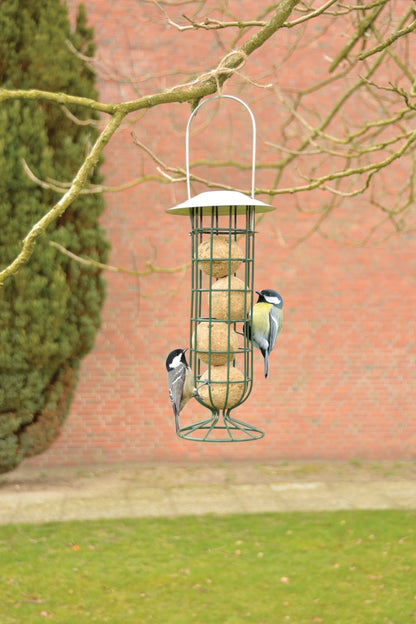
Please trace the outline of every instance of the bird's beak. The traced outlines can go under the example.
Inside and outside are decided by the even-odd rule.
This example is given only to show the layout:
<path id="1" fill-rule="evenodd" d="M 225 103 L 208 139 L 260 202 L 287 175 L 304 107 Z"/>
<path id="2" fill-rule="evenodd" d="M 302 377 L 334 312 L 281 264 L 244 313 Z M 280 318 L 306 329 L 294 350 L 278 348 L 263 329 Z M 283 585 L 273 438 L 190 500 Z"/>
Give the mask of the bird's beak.
<path id="1" fill-rule="evenodd" d="M 188 349 L 188 347 L 187 347 L 183 349 L 182 351 L 183 355 Z"/>
<path id="2" fill-rule="evenodd" d="M 254 291 L 259 295 L 261 295 L 261 292 L 259 291 Z"/>

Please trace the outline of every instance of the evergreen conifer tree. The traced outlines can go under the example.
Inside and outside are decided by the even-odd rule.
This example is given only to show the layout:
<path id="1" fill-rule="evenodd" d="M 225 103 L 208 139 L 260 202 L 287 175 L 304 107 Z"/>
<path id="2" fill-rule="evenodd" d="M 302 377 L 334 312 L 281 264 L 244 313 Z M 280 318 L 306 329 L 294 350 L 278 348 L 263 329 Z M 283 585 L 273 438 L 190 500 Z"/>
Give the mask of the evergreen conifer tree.
<path id="1" fill-rule="evenodd" d="M 48 243 L 52 239 L 77 254 L 85 254 L 101 262 L 107 260 L 108 246 L 98 219 L 104 208 L 103 199 L 97 193 L 80 196 L 41 239 L 30 261 L 0 289 L 0 471 L 12 470 L 23 458 L 43 452 L 59 434 L 75 388 L 80 361 L 91 348 L 100 322 L 100 313 L 104 297 L 104 285 L 98 270 L 76 263 Z M 51 103 L 14 101 L 2 103 L 0 110 L 0 268 L 7 266 L 17 254 L 22 240 L 31 227 L 56 201 L 56 194 L 35 184 L 25 175 L 22 165 L 23 158 L 40 179 L 52 178 L 64 181 L 72 180 L 97 132 L 93 126 L 74 123 L 63 109 Z M 35 88 L 96 98 L 94 72 L 68 47 L 67 40 L 85 56 L 94 54 L 93 31 L 87 27 L 85 8 L 80 5 L 75 31 L 71 31 L 66 6 L 59 0 L 10 0 L 0 3 L 0 82 L 6 88 Z M 91 111 L 71 106 L 71 113 L 81 120 L 92 118 Z M 102 181 L 97 167 L 90 180 L 94 183 Z"/>

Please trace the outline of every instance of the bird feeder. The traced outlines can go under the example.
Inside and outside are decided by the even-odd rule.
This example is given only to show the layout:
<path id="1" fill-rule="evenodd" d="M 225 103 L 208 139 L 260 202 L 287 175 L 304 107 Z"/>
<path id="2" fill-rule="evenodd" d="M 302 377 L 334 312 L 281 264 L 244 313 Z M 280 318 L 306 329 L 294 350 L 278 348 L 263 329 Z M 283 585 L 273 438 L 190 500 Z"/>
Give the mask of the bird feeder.
<path id="1" fill-rule="evenodd" d="M 253 377 L 253 346 L 242 330 L 253 304 L 255 223 L 256 215 L 274 210 L 273 207 L 254 198 L 256 129 L 254 117 L 249 107 L 239 98 L 229 95 L 210 97 L 201 102 L 193 111 L 188 121 L 186 131 L 186 175 L 188 200 L 166 211 L 172 214 L 190 216 L 190 223 L 192 274 L 190 324 L 190 365 L 193 371 L 196 387 L 200 386 L 198 401 L 210 411 L 210 415 L 203 420 L 180 428 L 177 435 L 188 440 L 211 442 L 236 442 L 260 439 L 265 435 L 263 431 L 234 417 L 230 412 L 246 401 L 252 389 Z M 222 190 L 203 192 L 191 198 L 189 163 L 189 134 L 191 123 L 200 108 L 208 102 L 219 97 L 232 99 L 243 105 L 250 115 L 253 130 L 251 196 L 236 191 Z"/>

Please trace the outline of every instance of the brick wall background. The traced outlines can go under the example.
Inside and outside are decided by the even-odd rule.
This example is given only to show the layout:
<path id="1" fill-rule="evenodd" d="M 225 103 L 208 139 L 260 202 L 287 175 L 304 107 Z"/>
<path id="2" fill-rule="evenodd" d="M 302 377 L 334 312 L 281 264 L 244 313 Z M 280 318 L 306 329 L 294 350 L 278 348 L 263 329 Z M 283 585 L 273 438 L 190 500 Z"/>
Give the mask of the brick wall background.
<path id="1" fill-rule="evenodd" d="M 328 217 L 321 229 L 296 246 L 295 241 L 312 229 L 317 216 L 300 212 L 298 206 L 312 209 L 329 201 L 328 194 L 320 190 L 297 197 L 284 195 L 271 200 L 277 210 L 263 217 L 256 239 L 256 288 L 275 287 L 284 297 L 284 326 L 271 357 L 269 378 L 264 380 L 262 356 L 255 354 L 255 387 L 247 402 L 234 415 L 266 430 L 266 437 L 259 442 L 212 445 L 182 441 L 174 435 L 173 417 L 167 395 L 165 357 L 171 349 L 189 343 L 190 272 L 156 273 L 140 278 L 107 272 L 108 291 L 101 328 L 94 349 L 84 361 L 77 391 L 63 433 L 44 455 L 25 461 L 28 466 L 49 466 L 63 464 L 175 461 L 272 460 L 284 459 L 413 458 L 416 453 L 416 401 L 415 346 L 416 272 L 415 233 L 394 237 L 387 222 L 365 246 L 348 245 L 345 240 L 363 238 L 382 217 L 369 202 L 369 194 L 352 198 Z M 86 0 L 89 20 L 94 27 L 102 72 L 99 82 L 101 100 L 109 102 L 145 94 L 180 81 L 175 72 L 181 68 L 184 80 L 215 64 L 223 53 L 220 41 L 230 41 L 231 33 L 179 33 L 168 24 L 155 4 L 130 0 Z M 107 209 L 102 221 L 112 242 L 111 264 L 133 269 L 132 256 L 141 271 L 149 260 L 161 267 L 181 266 L 190 260 L 189 219 L 165 214 L 166 209 L 186 199 L 186 185 L 151 182 L 106 195 Z M 189 105 L 172 104 L 132 116 L 106 148 L 104 169 L 108 186 L 122 185 L 142 175 L 158 175 L 153 161 L 132 142 L 131 131 L 171 166 L 184 166 L 185 126 L 190 112 Z M 306 88 L 312 77 L 327 76 L 328 59 L 340 33 L 326 33 L 324 20 L 313 25 L 316 34 L 321 27 L 321 37 L 307 46 L 308 37 L 290 62 L 279 65 L 284 51 L 296 35 L 290 30 L 283 31 L 250 59 L 246 73 L 263 85 L 276 78 L 280 88 Z M 249 164 L 251 130 L 245 111 L 228 102 L 214 118 L 207 105 L 191 139 L 191 157 L 233 158 Z M 272 92 L 236 80 L 227 82 L 226 92 L 238 94 L 251 106 L 258 125 L 258 160 L 265 160 L 274 152 L 265 142 L 278 143 L 285 114 Z M 399 165 L 385 173 L 384 188 L 394 196 L 395 184 L 408 173 Z M 204 409 L 194 401 L 182 412 L 182 421 L 196 413 L 204 416 Z M 200 169 L 213 180 L 230 174 L 227 170 Z M 228 181 L 249 188 L 248 171 Z M 257 171 L 258 186 L 266 186 L 271 180 L 269 172 Z M 256 0 L 237 3 L 247 6 L 247 16 L 255 15 Z M 182 6 L 168 10 L 173 18 L 186 11 Z M 317 100 L 316 105 L 324 114 L 329 102 Z M 364 103 L 358 103 L 355 114 L 364 114 Z M 67 2 L 72 12 L 76 3 Z"/>

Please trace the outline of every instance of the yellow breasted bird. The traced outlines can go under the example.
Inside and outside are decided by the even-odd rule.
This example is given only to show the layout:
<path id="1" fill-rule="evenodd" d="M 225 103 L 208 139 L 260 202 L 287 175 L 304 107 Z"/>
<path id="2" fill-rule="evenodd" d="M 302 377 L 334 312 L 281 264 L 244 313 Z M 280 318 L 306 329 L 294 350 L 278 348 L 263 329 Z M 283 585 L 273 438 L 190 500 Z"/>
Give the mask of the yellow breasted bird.
<path id="1" fill-rule="evenodd" d="M 252 342 L 254 346 L 260 350 L 264 359 L 264 376 L 268 377 L 269 356 L 275 344 L 276 339 L 282 327 L 283 313 L 283 302 L 282 297 L 274 290 L 268 289 L 255 292 L 259 295 L 257 303 L 253 307 L 253 311 L 244 325 L 244 333 Z"/>

